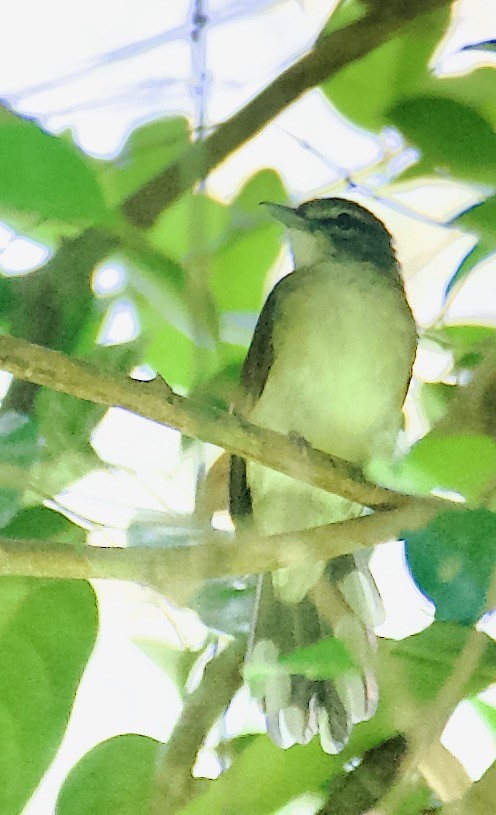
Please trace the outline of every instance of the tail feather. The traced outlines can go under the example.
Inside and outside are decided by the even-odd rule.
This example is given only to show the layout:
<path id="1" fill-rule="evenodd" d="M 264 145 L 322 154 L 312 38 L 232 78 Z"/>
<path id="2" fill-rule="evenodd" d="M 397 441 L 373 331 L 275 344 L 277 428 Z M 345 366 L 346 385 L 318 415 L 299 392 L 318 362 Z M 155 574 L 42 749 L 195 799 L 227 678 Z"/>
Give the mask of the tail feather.
<path id="1" fill-rule="evenodd" d="M 261 700 L 266 716 L 269 735 L 278 744 L 285 747 L 295 743 L 305 744 L 318 732 L 324 751 L 337 753 L 347 743 L 353 724 L 372 717 L 377 706 L 378 694 L 374 674 L 375 642 L 373 628 L 380 616 L 381 609 L 379 593 L 368 570 L 366 559 L 345 556 L 331 562 L 310 593 L 299 602 L 290 604 L 281 600 L 269 576 L 262 579 L 257 614 L 253 632 L 253 646 L 247 660 L 277 663 L 278 658 L 330 636 L 336 636 L 343 640 L 358 666 L 357 672 L 348 672 L 334 680 L 312 680 L 300 675 L 288 675 L 275 669 L 252 689 L 255 696 Z"/>

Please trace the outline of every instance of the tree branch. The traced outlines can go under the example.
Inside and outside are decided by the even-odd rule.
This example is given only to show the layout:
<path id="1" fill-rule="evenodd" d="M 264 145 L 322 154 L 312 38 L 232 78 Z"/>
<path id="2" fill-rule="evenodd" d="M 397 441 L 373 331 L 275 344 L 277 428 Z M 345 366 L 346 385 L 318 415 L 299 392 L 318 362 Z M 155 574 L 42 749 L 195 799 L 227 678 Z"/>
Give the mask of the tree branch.
<path id="1" fill-rule="evenodd" d="M 437 506 L 430 502 L 417 499 L 411 501 L 404 507 L 295 533 L 284 533 L 268 537 L 246 530 L 234 536 L 219 532 L 198 533 L 197 540 L 188 546 L 101 548 L 90 546 L 74 546 L 57 542 L 8 538 L 0 538 L 0 575 L 19 575 L 45 578 L 68 579 L 92 579 L 96 578 L 129 580 L 153 587 L 173 600 L 182 598 L 185 584 L 217 577 L 232 577 L 271 571 L 305 562 L 309 559 L 326 560 L 373 546 L 399 536 L 405 529 L 412 530 L 422 527 L 439 511 Z"/>
<path id="2" fill-rule="evenodd" d="M 259 427 L 238 416 L 203 406 L 190 399 L 175 394 L 163 380 L 157 379 L 150 382 L 140 382 L 123 375 L 104 372 L 88 364 L 57 352 L 5 334 L 0 336 L 0 368 L 8 371 L 18 378 L 104 406 L 118 406 L 181 431 L 188 436 L 223 447 L 236 454 L 258 462 L 302 481 L 370 507 L 404 506 L 408 498 L 393 491 L 366 482 L 360 471 L 344 461 L 309 447 L 304 447 L 282 434 Z"/>
<path id="3" fill-rule="evenodd" d="M 124 214 L 134 225 L 146 228 L 151 226 L 162 211 L 191 187 L 198 179 L 202 178 L 238 147 L 253 136 L 279 113 L 308 90 L 349 64 L 363 57 L 375 48 L 387 41 L 396 31 L 419 15 L 447 5 L 447 0 L 397 0 L 378 4 L 373 12 L 358 21 L 321 38 L 311 52 L 281 74 L 237 114 L 219 126 L 211 136 L 188 147 L 179 158 L 128 198 L 123 205 Z"/>

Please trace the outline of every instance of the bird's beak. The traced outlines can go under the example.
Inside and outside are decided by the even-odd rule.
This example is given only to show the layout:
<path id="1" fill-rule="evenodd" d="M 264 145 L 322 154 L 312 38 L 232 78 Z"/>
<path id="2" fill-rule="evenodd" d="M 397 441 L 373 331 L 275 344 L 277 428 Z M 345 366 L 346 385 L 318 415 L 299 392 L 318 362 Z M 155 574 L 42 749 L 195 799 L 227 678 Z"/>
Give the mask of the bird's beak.
<path id="1" fill-rule="evenodd" d="M 262 202 L 262 206 L 266 208 L 272 217 L 284 224 L 286 227 L 296 229 L 301 229 L 303 225 L 304 219 L 293 208 L 274 203 L 266 202 Z"/>

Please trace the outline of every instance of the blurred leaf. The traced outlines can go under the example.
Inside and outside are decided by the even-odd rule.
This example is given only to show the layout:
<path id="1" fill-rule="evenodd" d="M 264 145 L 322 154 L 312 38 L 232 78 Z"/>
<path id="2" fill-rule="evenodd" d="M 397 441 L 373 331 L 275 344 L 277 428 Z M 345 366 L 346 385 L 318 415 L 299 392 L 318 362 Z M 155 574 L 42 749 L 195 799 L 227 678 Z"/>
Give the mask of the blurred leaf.
<path id="1" fill-rule="evenodd" d="M 425 14 L 421 14 L 409 23 L 403 26 L 397 36 L 393 36 L 384 44 L 368 53 L 365 57 L 350 64 L 329 79 L 322 86 L 325 93 L 342 114 L 358 124 L 372 130 L 377 130 L 390 122 L 385 113 L 397 99 L 417 92 L 429 76 L 428 63 L 447 25 L 449 12 L 448 7 Z"/>
<path id="2" fill-rule="evenodd" d="M 343 0 L 339 4 L 337 8 L 333 11 L 324 28 L 320 35 L 326 35 L 338 30 L 360 19 L 365 15 L 367 10 L 366 3 L 361 0 Z"/>
<path id="3" fill-rule="evenodd" d="M 231 206 L 232 228 L 231 238 L 220 247 L 211 258 L 211 286 L 219 311 L 259 311 L 263 297 L 263 285 L 269 270 L 279 254 L 283 235 L 280 225 L 274 222 L 259 205 L 265 201 L 280 203 L 287 199 L 279 177 L 274 171 L 262 171 L 251 179 Z"/>
<path id="4" fill-rule="evenodd" d="M 148 233 L 151 243 L 158 249 L 169 255 L 177 261 L 181 261 L 196 254 L 207 255 L 215 250 L 229 226 L 229 211 L 227 207 L 205 195 L 200 195 L 189 192 L 170 207 L 165 210 Z"/>
<path id="5" fill-rule="evenodd" d="M 356 670 L 356 664 L 350 655 L 343 641 L 335 637 L 325 640 L 321 640 L 315 644 L 297 649 L 290 654 L 279 658 L 279 662 L 289 673 L 304 676 L 310 679 L 335 679 L 351 670 Z"/>
<path id="6" fill-rule="evenodd" d="M 198 659 L 198 653 L 193 651 L 175 648 L 161 641 L 139 638 L 141 639 L 133 639 L 134 643 L 157 665 L 171 678 L 179 692 L 184 691 L 185 685 L 190 673 Z"/>
<path id="7" fill-rule="evenodd" d="M 140 318 L 143 322 L 144 335 L 148 342 L 145 349 L 143 361 L 147 363 L 169 383 L 171 387 L 189 389 L 193 381 L 194 370 L 194 362 L 196 347 L 192 340 L 182 332 L 164 320 L 151 308 L 141 306 L 139 310 Z"/>
<path id="8" fill-rule="evenodd" d="M 1 577 L 0 582 L 0 740 L 0 812 L 13 815 L 21 811 L 54 757 L 65 731 L 77 688 L 96 637 L 97 613 L 94 594 L 88 583 L 75 581 L 44 581 L 25 578 Z"/>
<path id="9" fill-rule="evenodd" d="M 367 469 L 367 474 L 406 493 L 421 494 L 428 494 L 433 490 L 457 491 L 471 503 L 477 503 L 486 490 L 493 484 L 496 467 L 496 442 L 488 436 L 471 434 L 445 435 L 436 435 L 435 431 L 415 444 L 404 458 L 392 464 L 385 462 L 374 462 Z"/>
<path id="10" fill-rule="evenodd" d="M 0 415 L 0 461 L 21 466 L 30 466 L 40 455 L 41 446 L 37 437 L 36 426 L 27 416 L 14 411 L 9 411 Z"/>
<path id="11" fill-rule="evenodd" d="M 189 130 L 188 119 L 181 117 L 172 117 L 148 123 L 132 131 L 117 158 L 111 162 L 93 162 L 112 207 L 118 205 L 127 197 L 156 175 L 177 157 L 189 142 Z"/>
<path id="12" fill-rule="evenodd" d="M 42 451 L 42 447 L 37 436 L 36 425 L 26 415 L 13 411 L 6 411 L 0 417 L 0 465 L 6 465 L 7 476 L 6 481 L 8 482 L 9 467 L 25 468 L 27 473 L 30 467 L 40 459 Z M 12 477 L 12 485 L 0 488 L 0 528 L 9 522 L 15 515 L 19 508 L 23 494 L 28 485 L 28 478 L 20 485 L 18 478 Z"/>
<path id="13" fill-rule="evenodd" d="M 495 38 L 490 40 L 484 41 L 464 46 L 459 50 L 464 51 L 469 51 L 476 50 L 481 51 L 496 52 L 496 42 Z"/>
<path id="14" fill-rule="evenodd" d="M 448 406 L 456 391 L 455 387 L 441 383 L 427 383 L 423 382 L 421 386 L 419 400 L 421 409 L 428 421 L 430 426 L 435 425 L 445 414 Z"/>
<path id="15" fill-rule="evenodd" d="M 103 219 L 107 211 L 102 192 L 92 168 L 83 153 L 64 139 L 48 134 L 33 121 L 16 115 L 5 108 L 0 108 L 0 209 L 11 210 L 35 214 L 44 219 L 54 219 L 74 223 L 91 224 Z"/>
<path id="16" fill-rule="evenodd" d="M 496 251 L 496 196 L 493 195 L 482 202 L 475 205 L 464 212 L 451 223 L 453 225 L 474 233 L 479 239 L 478 243 L 468 253 L 456 271 L 447 288 L 447 292 L 451 291 L 456 284 L 470 273 L 478 263 L 486 259 L 491 253 Z"/>
<path id="17" fill-rule="evenodd" d="M 205 624 L 213 629 L 233 636 L 239 633 L 248 634 L 253 618 L 257 577 L 248 579 L 243 582 L 224 579 L 214 579 L 206 581 L 204 585 L 190 603 L 190 607 L 194 609 Z"/>
<path id="18" fill-rule="evenodd" d="M 422 530 L 402 534 L 405 540 L 408 565 L 418 586 L 436 604 L 436 618 L 442 621 L 455 622 L 464 625 L 473 625 L 486 609 L 486 596 L 496 561 L 496 516 L 486 509 L 444 512 L 439 515 Z"/>
<path id="19" fill-rule="evenodd" d="M 85 531 L 73 523 L 62 514 L 44 506 L 34 506 L 36 507 L 23 508 L 18 512 L 8 525 L 3 528 L 2 533 L 5 537 L 38 539 L 43 540 L 54 540 L 59 539 L 73 543 L 84 543 L 86 538 Z"/>
<path id="20" fill-rule="evenodd" d="M 210 783 L 205 793 L 201 794 L 182 809 L 178 815 L 227 815 L 234 811 L 238 815 L 272 815 L 292 799 L 307 792 L 321 792 L 323 786 L 343 771 L 343 767 L 352 759 L 380 743 L 392 734 L 392 730 L 385 720 L 380 708 L 373 721 L 365 722 L 354 728 L 349 744 L 339 755 L 329 755 L 323 752 L 318 739 L 314 739 L 306 746 L 297 745 L 283 751 L 264 736 L 258 737 L 248 744 L 230 768 L 217 780 Z"/>
<path id="21" fill-rule="evenodd" d="M 437 96 L 424 96 L 408 97 L 404 96 L 390 107 L 387 114 L 390 121 L 397 125 L 413 144 L 422 150 L 422 171 L 442 169 L 446 169 L 454 175 L 468 180 L 491 184 L 496 183 L 496 136 L 492 124 L 475 108 L 457 101 Z"/>
<path id="22" fill-rule="evenodd" d="M 492 705 L 487 703 L 479 698 L 474 698 L 470 700 L 471 706 L 475 709 L 477 713 L 491 731 L 493 738 L 496 744 L 496 708 Z"/>
<path id="23" fill-rule="evenodd" d="M 56 807 L 56 815 L 152 815 L 153 781 L 161 744 L 148 737 L 133 734 L 117 736 L 99 744 L 83 757 L 71 770 L 60 792 Z"/>
<path id="24" fill-rule="evenodd" d="M 381 688 L 394 681 L 403 695 L 407 688 L 418 702 L 426 703 L 435 699 L 443 686 L 451 675 L 453 666 L 472 632 L 468 629 L 459 625 L 437 621 L 423 631 L 400 641 L 386 640 L 379 640 L 379 675 Z M 486 636 L 487 643 L 483 655 L 469 681 L 466 690 L 467 694 L 480 692 L 493 682 L 496 674 L 496 644 Z"/>

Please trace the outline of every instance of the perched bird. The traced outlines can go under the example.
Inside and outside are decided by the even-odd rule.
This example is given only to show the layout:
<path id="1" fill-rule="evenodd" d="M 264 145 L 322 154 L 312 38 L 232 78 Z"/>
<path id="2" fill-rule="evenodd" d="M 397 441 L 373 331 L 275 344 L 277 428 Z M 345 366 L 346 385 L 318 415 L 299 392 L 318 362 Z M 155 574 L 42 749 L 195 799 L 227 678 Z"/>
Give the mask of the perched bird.
<path id="1" fill-rule="evenodd" d="M 277 204 L 266 204 L 270 214 L 287 226 L 295 270 L 278 282 L 263 305 L 242 371 L 240 390 L 234 410 L 260 426 L 299 438 L 304 443 L 362 466 L 373 457 L 392 455 L 403 420 L 402 407 L 410 380 L 417 343 L 415 323 L 407 300 L 389 232 L 380 220 L 362 206 L 347 199 L 333 198 L 308 201 L 295 209 Z M 324 751 L 337 752 L 347 740 L 353 723 L 370 718 L 378 702 L 373 670 L 373 629 L 383 611 L 380 597 L 368 568 L 368 554 L 338 557 L 327 564 L 307 561 L 259 580 L 256 620 L 247 659 L 266 663 L 325 637 L 341 637 L 360 668 L 331 682 L 269 672 L 253 691 L 263 704 L 270 736 L 279 744 L 305 743 L 318 731 Z M 356 517 L 365 510 L 362 506 L 239 457 L 232 457 L 230 473 L 230 511 L 237 526 L 251 521 L 262 535 L 297 531 Z"/>

